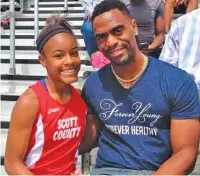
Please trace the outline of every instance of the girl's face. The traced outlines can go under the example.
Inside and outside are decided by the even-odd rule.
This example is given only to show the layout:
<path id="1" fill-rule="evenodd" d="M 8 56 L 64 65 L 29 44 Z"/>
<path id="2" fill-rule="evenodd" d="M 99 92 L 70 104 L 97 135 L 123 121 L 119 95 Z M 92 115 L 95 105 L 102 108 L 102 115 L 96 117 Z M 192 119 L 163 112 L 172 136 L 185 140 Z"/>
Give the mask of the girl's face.
<path id="1" fill-rule="evenodd" d="M 78 78 L 78 73 L 80 69 L 80 60 L 78 52 L 79 49 L 77 43 L 75 36 L 72 35 L 67 33 L 59 33 L 50 38 L 44 46 L 41 54 L 39 58 L 41 65 L 46 68 L 48 75 L 51 79 L 57 82 L 68 84 L 74 83 Z"/>

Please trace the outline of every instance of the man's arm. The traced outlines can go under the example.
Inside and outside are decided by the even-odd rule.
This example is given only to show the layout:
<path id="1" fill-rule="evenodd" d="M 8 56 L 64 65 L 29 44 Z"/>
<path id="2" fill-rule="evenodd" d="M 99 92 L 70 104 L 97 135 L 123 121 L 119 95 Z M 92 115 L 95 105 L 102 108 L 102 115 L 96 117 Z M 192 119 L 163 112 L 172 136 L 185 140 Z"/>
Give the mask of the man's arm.
<path id="1" fill-rule="evenodd" d="M 165 0 L 164 11 L 164 16 L 165 30 L 169 30 L 171 25 L 172 20 L 174 15 L 174 8 L 176 4 L 176 0 Z"/>
<path id="2" fill-rule="evenodd" d="M 165 34 L 164 30 L 165 32 L 164 20 L 163 15 L 164 17 L 164 12 L 163 1 L 161 0 L 156 9 L 155 20 L 155 36 L 153 42 L 148 46 L 148 50 L 150 51 L 154 49 L 158 48 L 163 45 L 163 44 L 165 40 Z"/>
<path id="3" fill-rule="evenodd" d="M 37 113 L 38 107 L 38 102 L 35 93 L 30 89 L 28 89 L 18 100 L 15 105 L 12 113 L 10 125 L 8 135 L 6 147 L 5 160 L 5 168 L 6 172 L 10 175 L 32 175 L 32 174 L 25 166 L 24 162 L 24 158 L 27 148 L 31 133 L 35 117 Z"/>
<path id="4" fill-rule="evenodd" d="M 151 50 L 157 48 L 158 48 L 164 44 L 165 38 L 165 36 L 164 29 L 165 31 L 164 26 L 164 20 L 162 16 L 158 16 L 156 20 L 156 33 L 155 37 L 153 41 L 150 45 L 148 49 Z"/>
<path id="5" fill-rule="evenodd" d="M 171 120 L 171 129 L 170 136 L 173 153 L 171 157 L 165 162 L 160 167 L 155 174 L 156 175 L 163 175 L 161 174 L 170 175 L 174 175 L 176 174 L 181 175 L 188 174 L 189 170 L 191 173 L 191 168 L 195 163 L 198 152 L 198 148 L 200 135 L 200 125 L 199 118 L 195 118 L 197 119 Z"/>
<path id="6" fill-rule="evenodd" d="M 194 81 L 189 74 L 185 72 L 180 70 L 177 74 L 178 78 L 173 84 L 173 80 L 169 86 L 171 86 L 168 95 L 170 99 L 171 114 L 170 135 L 170 142 L 172 149 L 172 156 L 162 164 L 155 174 L 176 175 L 174 174 L 182 175 L 192 171 L 191 168 L 194 166 L 197 155 L 200 136 L 200 106 L 197 86 Z"/>
<path id="7" fill-rule="evenodd" d="M 82 154 L 88 152 L 97 145 L 97 141 L 99 136 L 100 130 L 100 121 L 94 116 L 96 115 L 93 115 L 89 114 L 88 116 L 87 114 L 86 120 L 86 124 L 84 136 L 79 147 L 79 154 Z"/>
<path id="8" fill-rule="evenodd" d="M 186 0 L 187 4 L 186 3 L 187 7 L 186 13 L 188 13 L 198 8 L 198 0 Z"/>
<path id="9" fill-rule="evenodd" d="M 86 125 L 85 129 L 84 136 L 79 147 L 79 154 L 82 154 L 88 152 L 93 148 L 96 147 L 97 142 L 100 132 L 100 125 L 101 123 L 99 119 L 97 118 L 95 110 L 91 103 L 92 95 L 90 94 L 91 92 L 91 87 L 90 76 L 85 83 L 82 90 L 81 95 L 82 93 L 82 97 L 86 104 L 88 108 L 88 111 L 86 117 Z"/>

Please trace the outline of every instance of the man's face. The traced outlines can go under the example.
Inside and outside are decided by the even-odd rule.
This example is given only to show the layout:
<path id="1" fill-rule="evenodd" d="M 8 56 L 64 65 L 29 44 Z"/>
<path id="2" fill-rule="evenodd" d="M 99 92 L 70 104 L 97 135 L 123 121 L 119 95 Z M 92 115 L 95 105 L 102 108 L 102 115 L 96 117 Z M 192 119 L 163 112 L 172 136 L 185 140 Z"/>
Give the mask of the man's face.
<path id="1" fill-rule="evenodd" d="M 133 61 L 134 61 L 136 45 L 135 34 L 136 27 L 135 20 L 132 20 L 128 15 L 123 12 L 119 11 L 118 9 L 114 9 L 104 13 L 94 18 L 93 25 L 94 33 L 95 33 L 99 48 L 106 57 L 111 60 L 112 63 L 118 65 L 125 65 Z"/>

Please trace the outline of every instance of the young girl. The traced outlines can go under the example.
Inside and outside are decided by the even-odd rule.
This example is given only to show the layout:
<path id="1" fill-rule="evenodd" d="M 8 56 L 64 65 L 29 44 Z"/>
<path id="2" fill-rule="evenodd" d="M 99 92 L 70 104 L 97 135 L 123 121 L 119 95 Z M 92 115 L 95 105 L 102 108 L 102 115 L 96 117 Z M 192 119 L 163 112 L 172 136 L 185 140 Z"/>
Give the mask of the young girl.
<path id="1" fill-rule="evenodd" d="M 80 68 L 80 59 L 78 53 L 78 46 L 75 36 L 70 27 L 64 18 L 53 17 L 48 19 L 46 25 L 40 34 L 36 42 L 37 48 L 40 54 L 39 60 L 42 65 L 47 71 L 47 77 L 39 81 L 35 84 L 29 87 L 20 97 L 16 103 L 13 110 L 8 135 L 5 158 L 5 168 L 8 174 L 17 175 L 27 175 L 31 174 L 38 175 L 67 175 L 76 173 L 76 153 L 84 133 L 85 121 L 85 116 L 87 108 L 78 91 L 72 86 L 70 84 L 75 82 Z"/>

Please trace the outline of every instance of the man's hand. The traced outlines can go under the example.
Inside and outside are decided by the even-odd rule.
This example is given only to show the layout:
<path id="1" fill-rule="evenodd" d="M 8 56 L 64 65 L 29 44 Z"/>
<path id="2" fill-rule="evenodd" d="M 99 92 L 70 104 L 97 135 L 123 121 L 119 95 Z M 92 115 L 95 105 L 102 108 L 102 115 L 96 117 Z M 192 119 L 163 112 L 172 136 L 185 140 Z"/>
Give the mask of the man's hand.
<path id="1" fill-rule="evenodd" d="M 147 48 L 145 49 L 143 49 L 141 50 L 143 54 L 147 55 L 153 51 L 154 50 L 153 46 L 149 44 Z"/>

